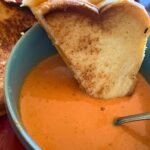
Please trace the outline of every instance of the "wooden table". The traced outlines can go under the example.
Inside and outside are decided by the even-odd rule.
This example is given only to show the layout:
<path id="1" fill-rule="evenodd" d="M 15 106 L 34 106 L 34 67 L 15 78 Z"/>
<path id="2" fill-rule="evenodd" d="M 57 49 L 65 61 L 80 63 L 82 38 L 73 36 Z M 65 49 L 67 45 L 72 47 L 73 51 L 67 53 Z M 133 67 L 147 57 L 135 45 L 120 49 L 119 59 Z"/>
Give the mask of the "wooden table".
<path id="1" fill-rule="evenodd" d="M 11 126 L 7 117 L 8 116 L 3 116 L 5 117 L 1 117 L 0 120 L 0 150 L 25 150 L 25 149 L 18 139 L 13 131 L 12 127 Z"/>

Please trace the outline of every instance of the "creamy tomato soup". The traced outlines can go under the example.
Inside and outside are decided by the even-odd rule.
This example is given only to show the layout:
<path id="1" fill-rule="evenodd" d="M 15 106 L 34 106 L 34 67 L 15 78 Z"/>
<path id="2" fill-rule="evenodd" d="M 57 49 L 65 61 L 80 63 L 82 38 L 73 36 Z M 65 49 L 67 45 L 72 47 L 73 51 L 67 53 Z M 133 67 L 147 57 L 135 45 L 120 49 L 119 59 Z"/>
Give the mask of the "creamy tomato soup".
<path id="1" fill-rule="evenodd" d="M 113 126 L 113 120 L 119 116 L 123 116 L 145 112 L 150 112 L 150 88 L 142 76 L 138 75 L 138 82 L 137 87 L 133 95 L 129 97 L 107 100 L 96 99 L 89 96 L 79 88 L 77 83 L 73 76 L 72 72 L 68 69 L 59 56 L 53 56 L 42 62 L 30 73 L 25 82 L 22 89 L 20 99 L 20 112 L 24 126 L 28 133 L 43 150 L 150 150 L 150 122 L 148 121 L 135 122 L 120 126 Z"/>

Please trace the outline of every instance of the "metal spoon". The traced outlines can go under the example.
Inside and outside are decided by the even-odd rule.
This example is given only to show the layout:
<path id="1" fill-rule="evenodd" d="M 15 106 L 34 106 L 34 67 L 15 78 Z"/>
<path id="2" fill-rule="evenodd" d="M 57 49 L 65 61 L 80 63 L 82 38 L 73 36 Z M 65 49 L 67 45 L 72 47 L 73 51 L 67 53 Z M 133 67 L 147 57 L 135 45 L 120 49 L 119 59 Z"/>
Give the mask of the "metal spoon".
<path id="1" fill-rule="evenodd" d="M 150 120 L 150 113 L 143 113 L 141 114 L 132 115 L 128 116 L 122 117 L 116 119 L 114 123 L 115 123 L 116 127 L 117 126 L 121 125 L 125 123 L 139 121 L 146 120 Z"/>

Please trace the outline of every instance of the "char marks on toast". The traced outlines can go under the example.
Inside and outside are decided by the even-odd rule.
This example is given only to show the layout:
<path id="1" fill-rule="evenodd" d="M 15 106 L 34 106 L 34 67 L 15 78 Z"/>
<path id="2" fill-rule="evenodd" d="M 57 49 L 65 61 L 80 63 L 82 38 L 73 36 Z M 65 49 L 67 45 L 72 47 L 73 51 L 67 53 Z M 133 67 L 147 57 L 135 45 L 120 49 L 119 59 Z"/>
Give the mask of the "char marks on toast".
<path id="1" fill-rule="evenodd" d="M 0 113 L 1 111 L 0 115 L 4 114 L 4 110 L 3 93 L 3 85 L 4 73 L 7 60 L 12 49 L 12 48 L 20 37 L 21 36 L 21 32 L 23 32 L 25 31 L 33 25 L 35 21 L 35 19 L 31 12 L 26 8 L 20 8 L 20 6 L 16 6 L 15 4 L 9 4 L 1 0 L 0 1 Z"/>

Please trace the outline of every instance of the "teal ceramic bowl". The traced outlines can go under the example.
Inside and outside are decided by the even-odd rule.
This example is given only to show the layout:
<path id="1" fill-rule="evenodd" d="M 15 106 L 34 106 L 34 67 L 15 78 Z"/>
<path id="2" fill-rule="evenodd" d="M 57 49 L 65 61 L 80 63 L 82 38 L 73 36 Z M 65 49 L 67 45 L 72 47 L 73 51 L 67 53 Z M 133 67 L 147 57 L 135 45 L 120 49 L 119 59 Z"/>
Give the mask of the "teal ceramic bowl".
<path id="1" fill-rule="evenodd" d="M 19 112 L 19 98 L 20 90 L 24 81 L 24 80 L 27 75 L 32 69 L 35 66 L 41 61 L 46 58 L 57 53 L 55 49 L 50 41 L 47 36 L 44 30 L 37 24 L 24 35 L 18 42 L 14 48 L 11 54 L 6 68 L 4 89 L 5 93 L 5 97 L 6 105 L 9 117 L 13 127 L 16 133 L 20 139 L 27 149 L 34 149 L 39 150 L 40 148 L 31 138 L 27 133 L 24 128 L 21 122 L 21 120 Z M 146 56 L 143 63 L 141 70 L 141 72 L 144 76 L 146 80 L 150 83 L 150 41 L 149 39 L 147 46 Z"/>

